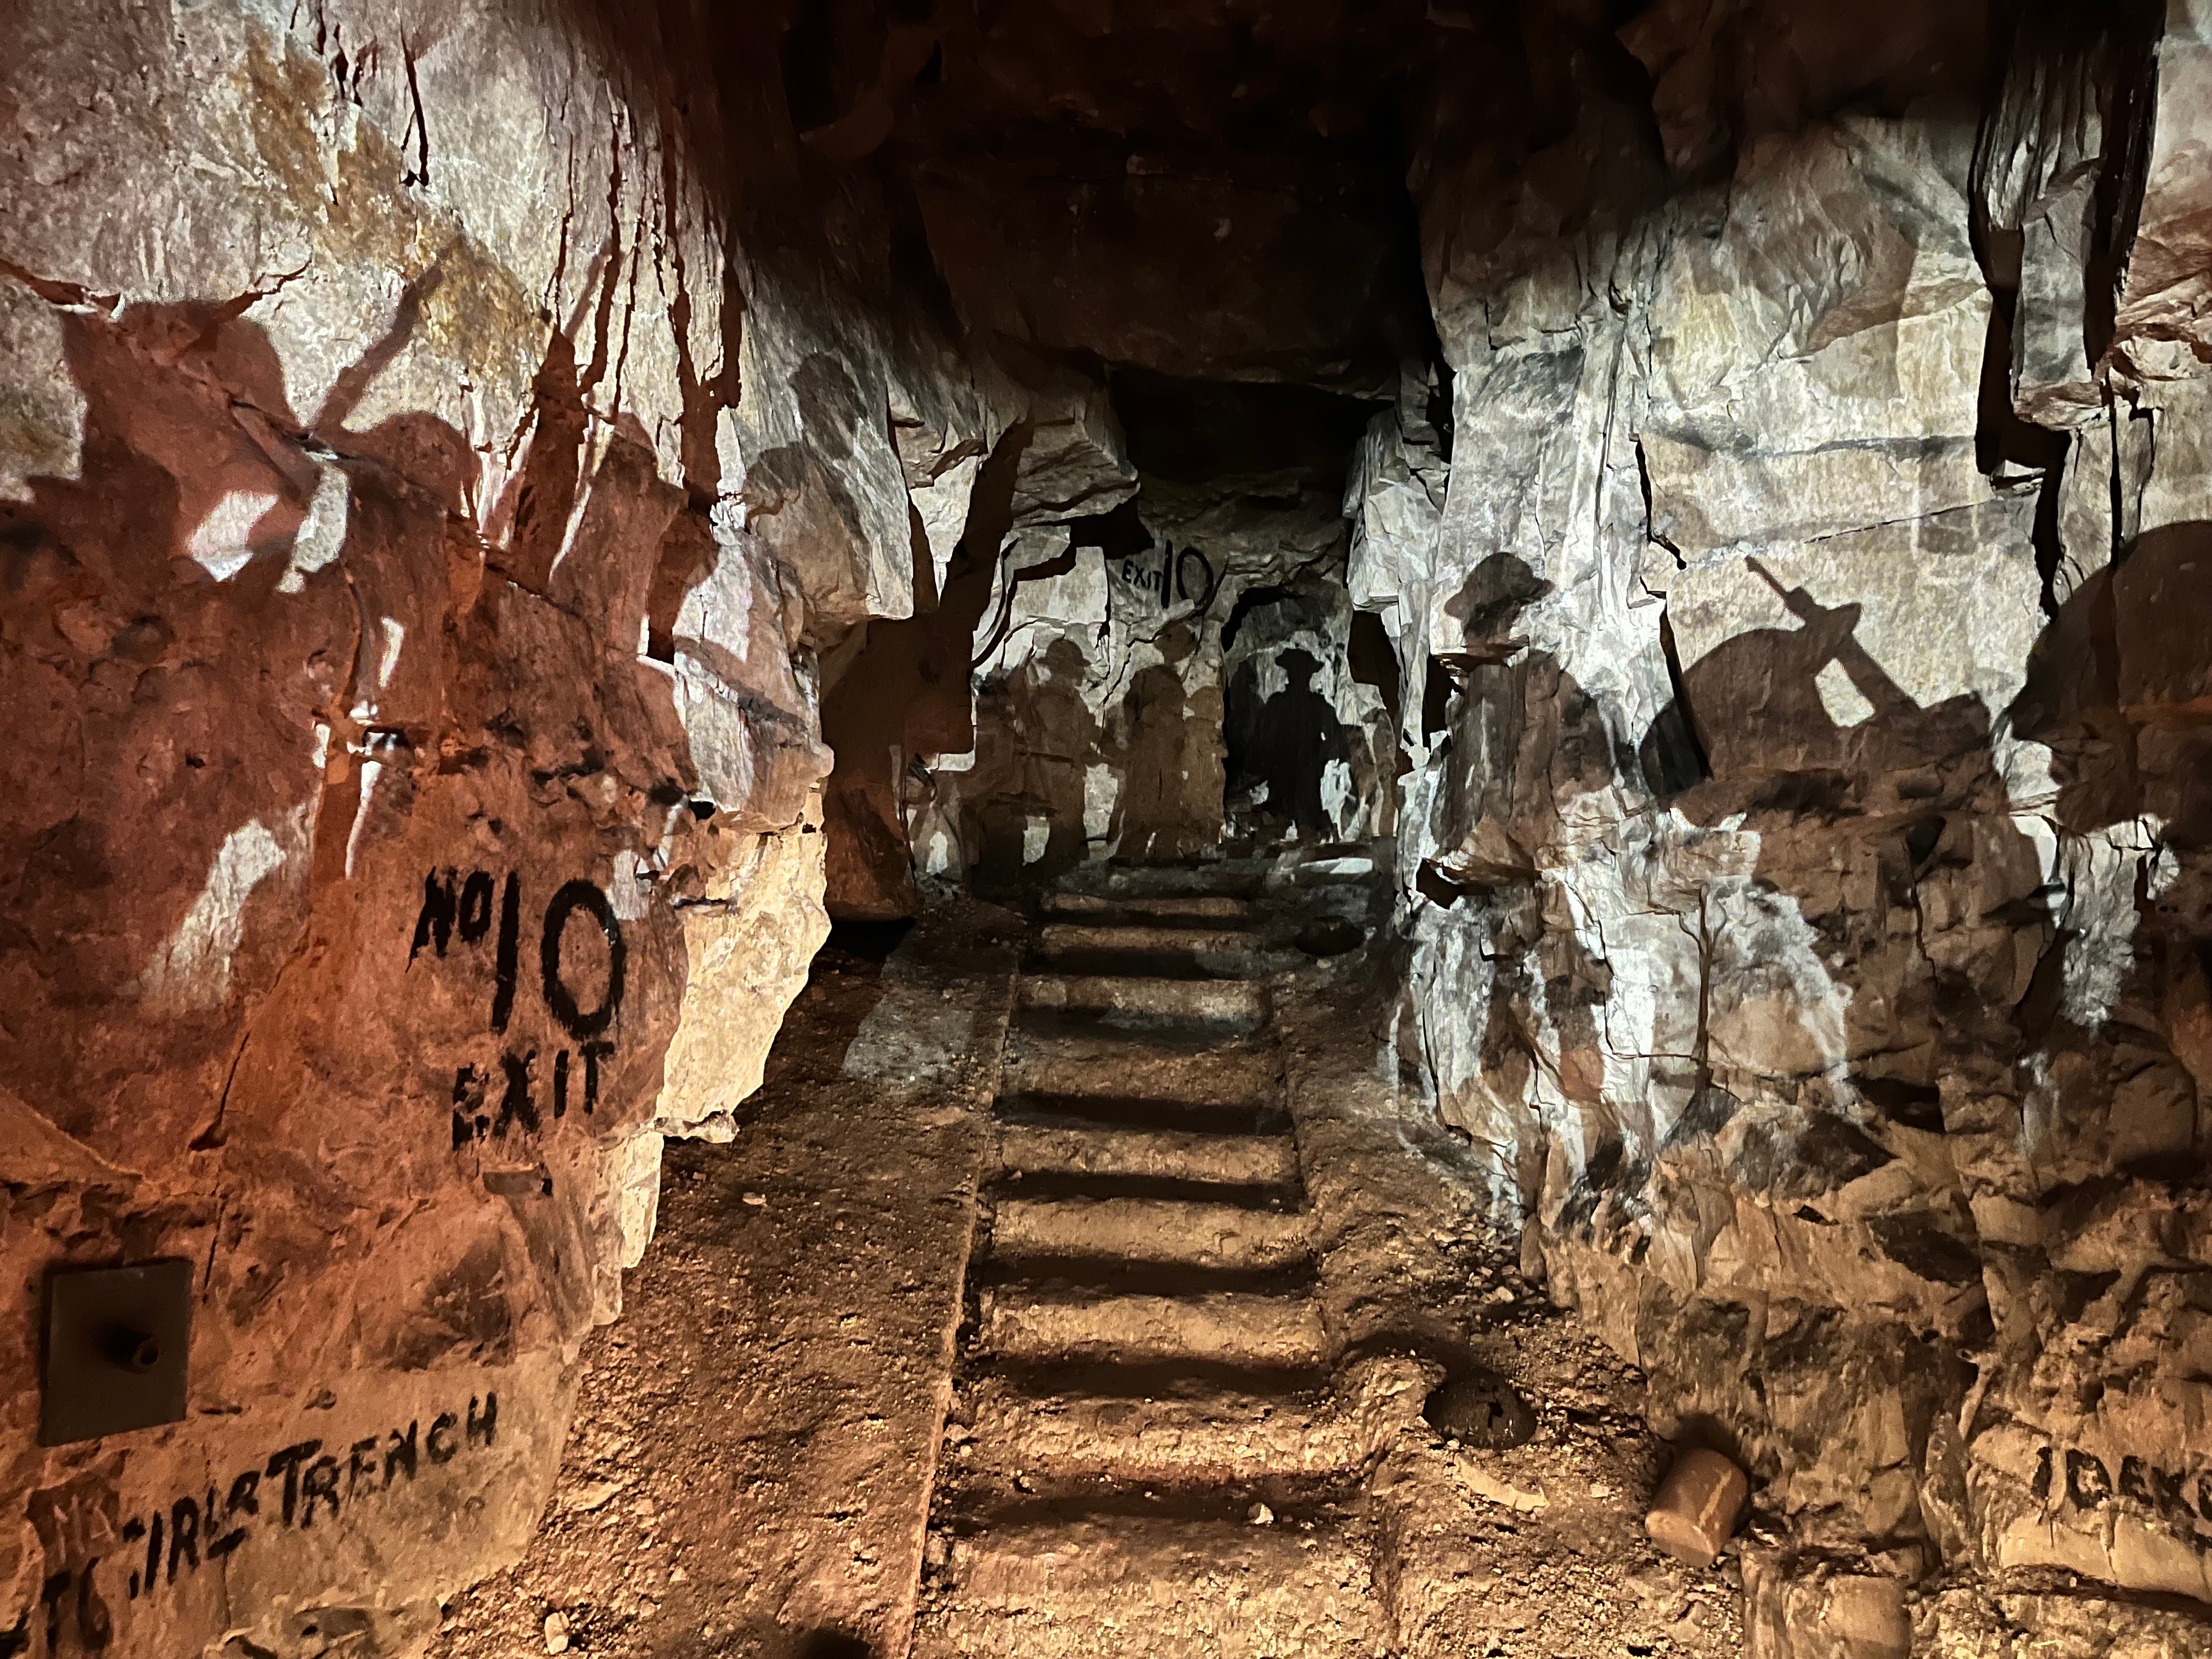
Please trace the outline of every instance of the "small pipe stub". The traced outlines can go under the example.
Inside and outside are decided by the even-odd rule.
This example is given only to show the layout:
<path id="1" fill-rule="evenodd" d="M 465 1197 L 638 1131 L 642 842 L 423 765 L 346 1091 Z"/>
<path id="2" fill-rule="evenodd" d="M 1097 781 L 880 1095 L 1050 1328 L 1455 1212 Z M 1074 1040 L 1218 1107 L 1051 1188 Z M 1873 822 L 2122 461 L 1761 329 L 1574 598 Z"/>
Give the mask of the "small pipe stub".
<path id="1" fill-rule="evenodd" d="M 109 1327 L 102 1336 L 100 1346 L 112 1361 L 125 1370 L 138 1375 L 151 1372 L 159 1364 L 163 1352 L 159 1339 L 143 1331 L 120 1324 Z"/>
<path id="2" fill-rule="evenodd" d="M 1646 1531 L 1662 1550 L 1698 1568 L 1710 1567 L 1725 1547 L 1740 1522 L 1748 1504 L 1749 1484 L 1746 1474 L 1729 1459 L 1713 1450 L 1696 1447 L 1681 1452 L 1662 1481 L 1645 1521 Z"/>

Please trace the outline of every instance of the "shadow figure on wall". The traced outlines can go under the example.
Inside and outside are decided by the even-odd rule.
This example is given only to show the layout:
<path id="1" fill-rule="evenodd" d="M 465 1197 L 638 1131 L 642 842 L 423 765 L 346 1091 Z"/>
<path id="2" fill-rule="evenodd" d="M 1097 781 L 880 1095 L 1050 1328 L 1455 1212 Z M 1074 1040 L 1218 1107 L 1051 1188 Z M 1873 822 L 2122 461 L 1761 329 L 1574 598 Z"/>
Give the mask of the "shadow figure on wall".
<path id="1" fill-rule="evenodd" d="M 1258 817 L 1307 836 L 1332 837 L 1337 830 L 1324 800 L 1323 782 L 1330 763 L 1350 763 L 1343 729 L 1334 708 L 1312 683 L 1322 663 L 1303 647 L 1293 647 L 1276 659 L 1288 682 L 1271 696 L 1261 696 L 1262 661 L 1255 658 L 1241 665 L 1230 684 L 1224 716 L 1227 795 L 1232 800 L 1241 795 L 1256 798 Z"/>
<path id="2" fill-rule="evenodd" d="M 1203 686 L 1195 696 L 1188 690 L 1174 661 L 1148 665 L 1135 677 L 1120 709 L 1117 757 L 1123 775 L 1115 808 L 1110 835 L 1117 857 L 1143 862 L 1164 862 L 1199 854 L 1217 839 L 1219 825 L 1212 800 L 1201 800 L 1209 773 L 1219 775 L 1218 721 L 1207 720 L 1208 706 L 1218 710 L 1218 691 Z M 1191 653 L 1190 629 L 1180 624 L 1170 629 L 1163 645 L 1185 659 Z"/>

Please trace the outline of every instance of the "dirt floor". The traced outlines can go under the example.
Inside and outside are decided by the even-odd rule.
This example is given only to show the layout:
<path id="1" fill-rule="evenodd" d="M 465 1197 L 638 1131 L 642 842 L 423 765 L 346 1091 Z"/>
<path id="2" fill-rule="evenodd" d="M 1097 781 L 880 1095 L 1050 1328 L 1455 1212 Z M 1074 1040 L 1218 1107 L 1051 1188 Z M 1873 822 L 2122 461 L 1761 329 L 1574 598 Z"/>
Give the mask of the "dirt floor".
<path id="1" fill-rule="evenodd" d="M 905 1655 L 920 1612 L 927 1629 L 957 1601 L 944 1510 L 980 1436 L 978 1383 L 963 1368 L 962 1323 L 974 1344 L 977 1302 L 963 1293 L 980 1226 L 988 1239 L 1004 1125 L 993 1115 L 1024 933 L 1009 912 L 976 906 L 928 921 L 884 962 L 879 941 L 832 941 L 793 1013 L 734 1143 L 669 1145 L 657 1238 L 627 1285 L 623 1318 L 586 1346 L 575 1425 L 552 1508 L 526 1560 L 453 1601 L 432 1651 L 441 1659 L 504 1659 L 562 1651 L 657 1659 Z M 1337 1352 L 1413 1370 L 1413 1395 L 1391 1406 L 1386 1449 L 1346 1484 L 1278 1501 L 1240 1491 L 1216 1523 L 1224 1548 L 1326 1572 L 1334 1537 L 1377 1613 L 1362 1652 L 1509 1659 L 1714 1659 L 1741 1649 L 1734 1565 L 1697 1572 L 1658 1555 L 1641 1532 L 1642 1511 L 1669 1453 L 1640 1423 L 1638 1378 L 1521 1277 L 1516 1242 L 1484 1226 L 1454 1138 L 1409 1127 L 1394 1090 L 1377 1076 L 1377 1013 L 1363 992 L 1382 977 L 1358 955 L 1305 967 L 1276 986 L 1281 1080 L 1318 1252 L 1313 1296 Z M 1534 1435 L 1511 1450 L 1464 1444 L 1429 1425 L 1417 1405 L 1434 1378 L 1480 1367 L 1511 1378 L 1534 1413 Z M 1181 1647 L 1133 1629 L 1127 1652 L 1243 1652 L 1251 1644 Z M 1103 1523 L 1086 1519 L 1050 1547 L 1079 1553 Z M 1021 1578 L 1024 1543 L 991 1570 Z M 1159 1496 L 1132 1486 L 1133 1511 Z"/>
<path id="2" fill-rule="evenodd" d="M 442 1659 L 497 1659 L 560 1651 L 655 1659 L 887 1653 L 903 1644 L 920 1577 L 921 1529 L 949 1377 L 983 1141 L 977 1108 L 992 1085 L 1012 957 L 1003 941 L 1007 918 L 967 912 L 942 945 L 887 971 L 869 939 L 859 951 L 833 939 L 792 1012 L 735 1141 L 668 1144 L 657 1234 L 641 1266 L 627 1276 L 623 1318 L 586 1345 L 575 1424 L 552 1505 L 526 1560 L 453 1600 L 433 1652 Z"/>
<path id="3" fill-rule="evenodd" d="M 1322 1293 L 1340 1346 L 1351 1350 L 1416 1352 L 1451 1375 L 1507 1378 L 1535 1419 L 1526 1443 L 1503 1449 L 1462 1443 L 1424 1420 L 1399 1438 L 1369 1478 L 1366 1499 L 1380 1522 L 1398 1653 L 1421 1659 L 1495 1655 L 1501 1659 L 1715 1659 L 1742 1651 L 1740 1573 L 1732 1558 L 1696 1571 L 1657 1552 L 1642 1529 L 1648 1503 L 1674 1454 L 1644 1423 L 1641 1376 L 1524 1277 L 1517 1235 L 1497 1231 L 1487 1217 L 1473 1147 L 1406 1104 L 1396 1081 L 1377 1066 L 1390 1030 L 1373 967 L 1363 954 L 1316 964 L 1278 990 L 1287 1085 L 1310 1205 L 1321 1221 Z"/>

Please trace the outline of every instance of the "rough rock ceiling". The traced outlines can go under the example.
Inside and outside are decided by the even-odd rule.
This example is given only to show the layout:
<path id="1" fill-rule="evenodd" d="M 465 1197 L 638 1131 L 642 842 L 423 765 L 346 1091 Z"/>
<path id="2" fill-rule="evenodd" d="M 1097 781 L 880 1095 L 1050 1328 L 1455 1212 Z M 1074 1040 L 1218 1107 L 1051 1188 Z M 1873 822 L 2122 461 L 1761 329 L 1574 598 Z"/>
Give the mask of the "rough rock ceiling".
<path id="1" fill-rule="evenodd" d="M 1075 4 L 875 8 L 854 0 L 829 0 L 799 16 L 782 40 L 783 89 L 806 151 L 830 167 L 878 166 L 916 202 L 932 262 L 962 323 L 1056 353 L 1082 353 L 1188 378 L 1297 380 L 1378 390 L 1402 356 L 1427 350 L 1402 142 L 1402 92 L 1436 29 L 1416 4 Z"/>
<path id="2" fill-rule="evenodd" d="M 1343 143 L 1389 117 L 1392 94 L 1419 54 L 1428 27 L 1419 0 L 1231 0 L 1228 4 L 1186 0 L 1060 0 L 1044 4 L 988 3 L 944 8 L 942 94 L 916 112 L 941 135 L 987 140 L 1015 123 L 1045 119 L 1145 143 L 1263 144 L 1298 140 Z"/>
<path id="3" fill-rule="evenodd" d="M 1586 204 L 1550 198 L 1541 158 L 1609 145 L 1659 193 L 1724 172 L 1739 148 L 1844 105 L 1893 113 L 1952 100 L 1966 118 L 1987 74 L 1990 33 L 2020 8 L 1975 0 L 1936 8 L 1881 0 L 1871 16 L 1807 0 L 1533 0 L 1524 4 L 1334 0 L 1060 0 L 1018 6 L 986 0 L 800 0 L 780 35 L 781 88 L 803 152 L 831 179 L 865 169 L 902 206 L 909 246 L 901 276 L 968 330 L 1188 379 L 1300 381 L 1369 395 L 1387 392 L 1400 362 L 1434 356 L 1434 336 L 1418 275 L 1413 202 L 1437 172 L 1493 193 L 1501 215 L 1532 197 L 1567 235 Z M 1587 180 L 1587 166 L 1551 171 Z"/>

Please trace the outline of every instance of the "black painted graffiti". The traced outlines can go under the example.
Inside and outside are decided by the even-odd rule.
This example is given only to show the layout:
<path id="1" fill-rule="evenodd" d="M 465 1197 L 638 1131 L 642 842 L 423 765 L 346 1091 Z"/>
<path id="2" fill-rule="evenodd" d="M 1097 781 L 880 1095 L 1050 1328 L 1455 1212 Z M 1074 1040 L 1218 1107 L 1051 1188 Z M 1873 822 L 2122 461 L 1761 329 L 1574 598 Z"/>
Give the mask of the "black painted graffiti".
<path id="1" fill-rule="evenodd" d="M 2134 1505 L 2174 1525 L 2189 1528 L 2212 1523 L 2212 1472 L 2191 1477 L 2158 1468 L 2137 1455 L 2123 1456 L 2117 1479 L 2104 1460 L 2077 1448 L 2066 1449 L 2062 1458 L 2055 1447 L 2043 1447 L 2030 1490 L 2037 1501 L 2048 1504 L 2057 1498 L 2075 1510 L 2095 1510 L 2118 1501 Z"/>
<path id="2" fill-rule="evenodd" d="M 606 894 L 587 880 L 574 879 L 563 884 L 548 907 L 541 944 L 543 994 L 549 1008 L 563 1028 L 580 1043 L 598 1036 L 607 1029 L 623 995 L 626 952 L 617 917 Z M 561 972 L 562 943 L 568 922 L 579 908 L 589 911 L 600 927 L 608 951 L 607 988 L 600 1007 L 588 1014 L 583 1013 Z"/>
<path id="3" fill-rule="evenodd" d="M 1188 603 L 1202 611 L 1210 605 L 1219 580 L 1206 556 L 1195 548 L 1176 550 L 1164 538 L 1157 555 L 1149 550 L 1121 557 L 1115 568 L 1120 578 L 1129 587 L 1150 596 L 1161 607 Z"/>
<path id="4" fill-rule="evenodd" d="M 494 1445 L 498 1413 L 495 1391 L 471 1397 L 465 1413 L 440 1412 L 424 1430 L 420 1419 L 325 1452 L 319 1437 L 286 1446 L 238 1472 L 226 1487 L 187 1492 L 126 1520 L 118 1530 L 123 1548 L 51 1574 L 42 1582 L 38 1613 L 45 1628 L 45 1652 L 58 1653 L 73 1629 L 76 1645 L 88 1651 L 104 1651 L 113 1642 L 116 1620 L 108 1598 L 119 1589 L 126 1605 L 154 1595 L 221 1562 L 261 1534 L 338 1526 L 391 1490 L 397 1480 L 413 1484 L 423 1462 L 442 1467 L 465 1452 Z M 25 1610 L 10 1630 L 0 1630 L 0 1656 L 27 1651 L 33 1610 Z"/>
<path id="5" fill-rule="evenodd" d="M 450 867 L 441 872 L 434 869 L 425 876 L 425 896 L 417 920 L 410 953 L 410 963 L 428 945 L 441 958 L 446 955 L 456 930 L 465 943 L 479 944 L 489 931 L 494 887 L 493 876 L 483 871 L 471 871 L 456 892 L 457 872 Z M 509 876 L 509 888 L 514 889 L 516 878 Z"/>
<path id="6" fill-rule="evenodd" d="M 418 913 L 409 955 L 410 966 L 427 946 L 440 958 L 446 958 L 456 933 L 465 945 L 479 945 L 489 932 L 495 880 L 489 872 L 472 870 L 464 879 L 453 867 L 426 872 L 422 905 Z M 520 958 L 520 881 L 519 873 L 510 872 L 505 880 L 495 957 L 495 985 L 490 1021 L 492 1030 L 504 1032 L 511 1018 Z"/>
<path id="7" fill-rule="evenodd" d="M 468 1062 L 457 1068 L 452 1097 L 453 1146 L 458 1149 L 473 1139 L 505 1135 L 516 1127 L 534 1134 L 542 1131 L 545 1117 L 537 1105 L 539 1052 L 534 1048 L 518 1054 L 509 1050 L 499 1058 L 501 1088 L 495 1109 L 490 1097 L 491 1078 L 482 1066 Z M 580 1068 L 572 1063 L 572 1054 L 565 1048 L 554 1051 L 550 1066 L 550 1115 L 556 1121 L 568 1115 L 576 1071 L 581 1071 L 578 1104 L 586 1115 L 596 1110 L 601 1083 L 601 1066 L 615 1051 L 612 1042 L 592 1040 L 580 1046 Z"/>
<path id="8" fill-rule="evenodd" d="M 505 1032 L 511 1017 L 517 978 L 519 948 L 520 878 L 511 872 L 506 881 L 501 906 L 501 923 L 495 959 L 495 996 L 490 1021 L 493 1031 Z"/>
<path id="9" fill-rule="evenodd" d="M 453 1143 L 457 1149 L 474 1139 L 542 1131 L 546 1121 L 564 1118 L 573 1100 L 587 1114 L 598 1106 L 604 1066 L 616 1050 L 605 1036 L 617 1019 L 627 985 L 627 942 L 609 895 L 588 880 L 575 878 L 560 886 L 546 906 L 538 942 L 539 983 L 543 1000 L 556 1025 L 577 1045 L 543 1054 L 536 1048 L 509 1048 L 498 1058 L 496 1079 L 501 1088 L 495 1104 L 492 1067 L 468 1062 L 457 1067 L 451 1097 Z M 489 872 L 428 871 L 409 954 L 410 965 L 427 949 L 443 959 L 457 937 L 465 945 L 479 945 L 492 932 L 495 891 L 498 914 L 489 1030 L 504 1036 L 512 1020 L 520 969 L 521 878 L 510 872 L 501 884 Z M 586 1009 L 563 965 L 565 940 L 586 920 L 595 926 L 605 948 L 605 985 L 595 1007 Z"/>

